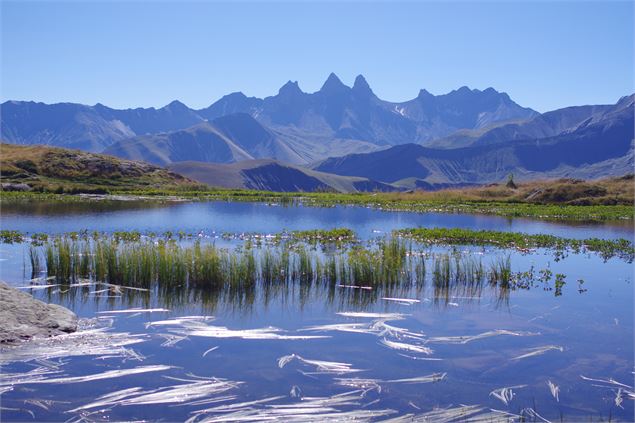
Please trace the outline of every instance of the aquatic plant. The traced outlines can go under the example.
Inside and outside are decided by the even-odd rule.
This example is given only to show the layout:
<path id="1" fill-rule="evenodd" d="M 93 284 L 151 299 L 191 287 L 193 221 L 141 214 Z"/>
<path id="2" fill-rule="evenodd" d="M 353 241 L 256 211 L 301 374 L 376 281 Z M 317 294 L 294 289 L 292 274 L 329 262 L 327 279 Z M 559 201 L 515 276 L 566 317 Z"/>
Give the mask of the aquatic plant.
<path id="1" fill-rule="evenodd" d="M 304 242 L 316 245 L 318 243 L 323 245 L 330 244 L 342 245 L 356 241 L 356 237 L 353 230 L 346 228 L 335 228 L 329 230 L 321 229 L 294 231 L 290 233 L 291 240 L 295 242 Z"/>
<path id="2" fill-rule="evenodd" d="M 566 283 L 565 279 L 566 275 L 559 273 L 555 275 L 555 296 L 561 296 L 562 294 L 562 289 Z"/>
<path id="3" fill-rule="evenodd" d="M 530 234 L 515 232 L 484 230 L 476 230 L 457 228 L 411 228 L 394 231 L 395 235 L 413 240 L 425 245 L 468 245 L 491 246 L 501 248 L 512 248 L 524 251 L 536 248 L 543 248 L 553 250 L 560 259 L 568 250 L 574 253 L 587 252 L 593 252 L 599 254 L 603 259 L 607 260 L 613 257 L 618 257 L 630 262 L 635 258 L 635 248 L 631 242 L 625 239 L 610 240 L 591 238 L 582 240 L 559 237 L 547 234 Z"/>
<path id="4" fill-rule="evenodd" d="M 508 254 L 506 257 L 498 257 L 492 264 L 490 268 L 489 277 L 490 284 L 494 285 L 498 285 L 504 287 L 509 287 L 512 280 L 511 258 Z"/>
<path id="5" fill-rule="evenodd" d="M 41 270 L 40 253 L 38 249 L 33 246 L 29 247 L 29 258 L 31 266 L 31 278 L 33 279 L 39 276 Z"/>
<path id="6" fill-rule="evenodd" d="M 479 255 L 462 254 L 457 251 L 441 254 L 431 254 L 413 250 L 410 241 L 395 237 L 381 239 L 367 246 L 355 245 L 322 252 L 305 244 L 290 244 L 266 245 L 255 249 L 250 241 L 236 248 L 219 248 L 215 244 L 198 239 L 192 243 L 181 243 L 173 239 L 140 237 L 138 241 L 124 241 L 119 237 L 57 236 L 40 246 L 30 245 L 31 268 L 38 274 L 43 266 L 38 257 L 44 257 L 47 276 L 52 278 L 59 284 L 72 284 L 76 281 L 92 281 L 116 286 L 147 290 L 157 286 L 175 299 L 182 287 L 226 294 L 245 301 L 253 301 L 256 286 L 273 287 L 300 284 L 305 295 L 313 284 L 328 287 L 331 296 L 334 288 L 339 287 L 372 291 L 381 288 L 381 295 L 389 300 L 400 295 L 394 289 L 422 288 L 426 282 L 427 271 L 430 270 L 435 302 L 444 298 L 446 304 L 454 305 L 452 297 L 479 298 L 485 281 L 502 292 L 501 297 L 509 296 L 502 291 L 528 289 L 541 279 L 547 287 L 550 274 L 548 269 L 541 272 L 538 280 L 533 268 L 523 272 L 512 272 L 510 255 L 496 258 L 487 269 Z"/>
<path id="7" fill-rule="evenodd" d="M 24 241 L 24 239 L 23 235 L 19 231 L 11 230 L 0 230 L 0 240 L 4 243 L 9 244 L 16 243 L 20 243 Z"/>
<path id="8" fill-rule="evenodd" d="M 422 245 L 468 245 L 489 246 L 505 249 L 513 248 L 522 252 L 528 252 L 532 249 L 541 248 L 553 251 L 557 260 L 564 258 L 569 253 L 581 253 L 592 252 L 607 260 L 616 257 L 632 263 L 635 258 L 635 248 L 632 242 L 626 239 L 600 239 L 596 238 L 580 239 L 563 238 L 547 234 L 530 234 L 514 232 L 452 228 L 410 228 L 393 231 L 393 237 L 379 240 L 379 247 L 386 258 L 393 257 L 399 259 L 412 252 L 412 244 L 398 239 L 411 240 Z M 330 253 L 355 244 L 357 240 L 354 232 L 346 228 L 327 230 L 313 230 L 274 234 L 223 234 L 223 238 L 229 240 L 244 240 L 246 246 L 259 247 L 263 244 L 277 246 L 284 243 L 291 249 L 300 245 L 313 246 L 320 244 L 325 250 L 328 246 Z M 90 234 L 86 231 L 59 234 L 56 238 L 69 238 L 73 240 L 101 240 L 121 242 L 160 241 L 177 241 L 173 233 L 169 230 L 159 237 L 151 232 L 143 234 L 137 231 L 117 231 L 111 235 L 94 232 Z M 18 231 L 2 230 L 0 234 L 0 241 L 7 243 L 20 243 L 30 239 L 32 244 L 41 245 L 48 241 L 49 236 L 45 234 L 35 234 L 28 236 Z M 179 231 L 177 240 L 192 239 L 200 240 L 201 236 L 209 236 L 202 234 L 194 235 Z"/>

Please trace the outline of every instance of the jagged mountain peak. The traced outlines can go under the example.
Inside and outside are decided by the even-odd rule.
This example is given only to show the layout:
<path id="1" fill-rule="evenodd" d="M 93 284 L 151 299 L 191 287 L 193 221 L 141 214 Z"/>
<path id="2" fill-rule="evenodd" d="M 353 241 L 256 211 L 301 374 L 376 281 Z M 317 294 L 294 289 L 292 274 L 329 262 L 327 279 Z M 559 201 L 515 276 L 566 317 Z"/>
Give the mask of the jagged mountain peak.
<path id="1" fill-rule="evenodd" d="M 299 81 L 292 81 L 290 80 L 286 83 L 279 89 L 278 94 L 286 96 L 287 95 L 291 95 L 304 94 L 300 88 L 298 82 Z"/>
<path id="2" fill-rule="evenodd" d="M 373 92 L 363 75 L 359 74 L 355 79 L 352 89 L 355 93 L 360 94 L 372 95 L 374 93 Z"/>
<path id="3" fill-rule="evenodd" d="M 162 108 L 167 109 L 173 111 L 189 111 L 190 109 L 183 103 L 178 100 L 174 100 Z"/>
<path id="4" fill-rule="evenodd" d="M 435 96 L 425 89 L 421 89 L 418 94 L 417 98 L 420 99 L 425 99 L 432 98 Z"/>
<path id="5" fill-rule="evenodd" d="M 284 139 L 302 140 L 317 144 L 320 154 L 310 154 L 311 158 L 332 153 L 321 148 L 325 140 L 347 140 L 379 146 L 409 143 L 423 143 L 446 136 L 459 129 L 477 129 L 500 121 L 528 119 L 536 114 L 508 100 L 506 94 L 488 88 L 483 91 L 463 87 L 447 94 L 436 96 L 423 89 L 416 99 L 396 103 L 385 101 L 376 96 L 363 75 L 358 75 L 351 87 L 343 83 L 335 73 L 331 73 L 319 91 L 308 93 L 302 91 L 297 81 L 287 81 L 275 95 L 264 98 L 248 97 L 241 92 L 234 92 L 223 97 L 208 107 L 194 111 L 178 100 L 160 108 L 116 110 L 101 106 L 64 105 L 6 104 L 3 108 L 2 130 L 9 140 L 24 143 L 55 143 L 93 149 L 103 148 L 121 139 L 137 135 L 151 134 L 182 129 L 204 120 L 212 121 L 219 117 L 237 113 L 249 114 L 266 127 L 274 127 Z M 42 122 L 39 126 L 33 126 L 34 121 Z"/>
<path id="6" fill-rule="evenodd" d="M 326 93 L 337 92 L 341 92 L 350 88 L 344 85 L 337 75 L 335 73 L 331 73 L 321 88 L 319 92 Z"/>

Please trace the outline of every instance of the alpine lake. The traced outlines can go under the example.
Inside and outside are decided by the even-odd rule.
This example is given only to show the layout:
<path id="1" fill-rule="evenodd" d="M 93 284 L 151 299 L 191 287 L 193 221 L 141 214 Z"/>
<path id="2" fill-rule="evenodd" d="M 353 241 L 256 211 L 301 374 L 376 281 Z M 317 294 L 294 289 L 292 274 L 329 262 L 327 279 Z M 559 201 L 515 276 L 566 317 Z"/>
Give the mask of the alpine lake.
<path id="1" fill-rule="evenodd" d="M 2 205 L 1 229 L 22 234 L 0 244 L 0 279 L 42 300 L 67 307 L 79 316 L 78 332 L 1 347 L 1 421 L 180 421 L 201 422 L 254 421 L 530 421 L 632 421 L 634 414 L 633 276 L 632 253 L 589 248 L 587 243 L 513 245 L 495 238 L 477 243 L 453 241 L 451 236 L 416 235 L 418 229 L 437 228 L 548 235 L 559 239 L 623 241 L 633 247 L 633 221 L 600 223 L 558 222 L 480 215 L 383 211 L 355 206 L 315 207 L 242 202 L 174 202 L 94 201 L 83 203 L 46 202 Z"/>

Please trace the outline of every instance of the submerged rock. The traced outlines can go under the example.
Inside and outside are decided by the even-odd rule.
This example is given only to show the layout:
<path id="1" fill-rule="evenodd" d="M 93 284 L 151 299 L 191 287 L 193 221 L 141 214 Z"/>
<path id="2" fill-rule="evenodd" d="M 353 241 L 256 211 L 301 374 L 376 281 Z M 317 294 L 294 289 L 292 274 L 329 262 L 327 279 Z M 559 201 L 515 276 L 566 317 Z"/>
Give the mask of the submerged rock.
<path id="1" fill-rule="evenodd" d="M 77 327 L 77 316 L 71 311 L 61 306 L 54 304 L 48 304 L 34 298 L 30 295 L 9 286 L 5 283 L 0 281 L 0 343 L 10 343 L 34 337 L 48 337 L 76 331 Z"/>

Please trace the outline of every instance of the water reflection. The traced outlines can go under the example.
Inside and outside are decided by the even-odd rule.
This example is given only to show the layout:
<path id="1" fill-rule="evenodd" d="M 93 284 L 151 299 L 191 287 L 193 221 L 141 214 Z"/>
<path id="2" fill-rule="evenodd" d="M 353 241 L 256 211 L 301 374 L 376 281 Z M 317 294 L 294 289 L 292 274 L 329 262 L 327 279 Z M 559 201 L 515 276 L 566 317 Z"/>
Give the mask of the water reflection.
<path id="1" fill-rule="evenodd" d="M 71 308 L 112 309 L 138 308 L 142 309 L 163 308 L 179 313 L 189 309 L 196 304 L 204 314 L 233 313 L 248 315 L 257 308 L 264 312 L 281 305 L 301 311 L 307 306 L 318 303 L 331 312 L 342 310 L 372 310 L 378 305 L 426 303 L 438 308 L 451 308 L 473 304 L 479 305 L 483 299 L 499 308 L 508 306 L 513 288 L 485 283 L 456 283 L 444 285 L 429 283 L 402 286 L 394 285 L 379 286 L 368 289 L 352 286 L 293 282 L 285 284 L 265 284 L 235 286 L 229 285 L 201 287 L 195 285 L 161 286 L 148 290 L 132 290 L 95 282 L 81 286 L 67 286 L 56 284 L 47 287 L 23 290 L 47 302 L 61 304 Z"/>
<path id="2" fill-rule="evenodd" d="M 162 233 L 166 231 L 197 233 L 201 230 L 220 233 L 224 232 L 239 233 L 243 232 L 278 233 L 287 230 L 328 229 L 336 227 L 352 228 L 363 240 L 401 228 L 434 227 L 486 229 L 532 233 L 545 233 L 572 238 L 624 238 L 634 240 L 633 221 L 600 222 L 548 222 L 523 218 L 513 218 L 485 215 L 437 213 L 391 212 L 355 206 L 317 207 L 295 206 L 283 207 L 261 203 L 249 203 L 214 201 L 196 202 L 145 202 L 127 201 L 55 202 L 37 201 L 37 202 L 3 203 L 0 218 L 3 229 L 17 230 L 30 233 L 48 231 L 59 233 L 85 230 L 110 232 L 130 230 L 147 231 Z"/>
<path id="3" fill-rule="evenodd" d="M 25 200 L 23 201 L 11 201 L 3 203 L 2 208 L 2 212 L 3 218 L 17 218 L 27 216 L 48 217 L 70 216 L 92 214 L 106 215 L 110 213 L 141 210 L 164 209 L 178 204 L 178 203 L 167 201 L 137 201 L 133 200 L 129 201 L 104 200 L 94 201 L 70 201 L 66 202 L 58 201 L 37 201 Z M 42 230 L 46 228 L 39 228 Z"/>

